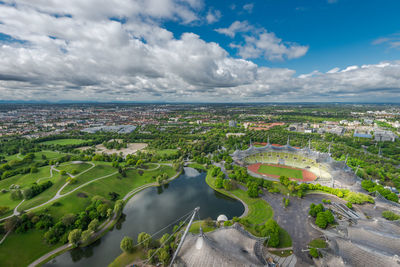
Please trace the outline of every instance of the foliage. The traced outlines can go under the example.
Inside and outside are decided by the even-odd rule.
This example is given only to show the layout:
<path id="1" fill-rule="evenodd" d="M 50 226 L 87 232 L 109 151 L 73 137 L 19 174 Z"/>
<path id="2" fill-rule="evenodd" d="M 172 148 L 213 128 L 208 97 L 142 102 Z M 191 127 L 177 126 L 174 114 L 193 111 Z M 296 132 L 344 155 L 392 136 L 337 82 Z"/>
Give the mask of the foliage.
<path id="1" fill-rule="evenodd" d="M 309 253 L 313 258 L 319 258 L 319 253 L 317 249 L 315 248 L 310 248 Z"/>
<path id="2" fill-rule="evenodd" d="M 276 221 L 272 219 L 269 219 L 265 224 L 263 229 L 261 230 L 262 234 L 264 237 L 268 237 L 268 246 L 272 247 L 276 247 L 278 246 L 280 241 L 279 234 L 280 228 Z"/>
<path id="3" fill-rule="evenodd" d="M 71 231 L 68 235 L 68 240 L 73 246 L 77 246 L 80 240 L 82 234 L 82 230 L 80 229 L 75 229 Z"/>
<path id="4" fill-rule="evenodd" d="M 152 239 L 150 235 L 144 232 L 141 232 L 138 236 L 137 242 L 142 245 L 142 247 L 146 248 L 144 249 L 148 249 L 152 241 Z"/>
<path id="5" fill-rule="evenodd" d="M 386 218 L 385 219 L 393 221 L 394 220 L 400 220 L 400 215 L 388 210 L 382 212 L 382 217 Z"/>
<path id="6" fill-rule="evenodd" d="M 121 250 L 122 250 L 126 253 L 131 253 L 133 250 L 133 242 L 132 238 L 125 236 L 121 241 L 120 246 Z"/>
<path id="7" fill-rule="evenodd" d="M 26 199 L 30 199 L 37 195 L 41 193 L 45 190 L 51 187 L 54 184 L 50 181 L 46 181 L 46 182 L 39 184 L 39 185 L 35 183 L 30 187 L 28 188 L 23 191 L 23 194 Z"/>

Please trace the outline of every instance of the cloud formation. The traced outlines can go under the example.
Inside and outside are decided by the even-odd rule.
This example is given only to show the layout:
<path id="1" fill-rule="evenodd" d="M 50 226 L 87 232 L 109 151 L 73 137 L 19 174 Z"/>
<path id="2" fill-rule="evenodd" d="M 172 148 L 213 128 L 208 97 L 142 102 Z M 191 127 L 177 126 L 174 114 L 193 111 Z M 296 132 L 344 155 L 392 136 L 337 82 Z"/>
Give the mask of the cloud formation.
<path id="1" fill-rule="evenodd" d="M 393 48 L 400 49 L 400 33 L 396 33 L 386 37 L 382 37 L 377 39 L 372 42 L 373 45 L 379 45 L 383 44 L 388 45 L 389 48 Z"/>
<path id="2" fill-rule="evenodd" d="M 0 7 L 0 31 L 6 38 L 0 42 L 0 99 L 87 100 L 100 100 L 104 101 L 121 100 L 128 101 L 143 100 L 194 101 L 299 101 L 381 99 L 392 99 L 399 94 L 400 76 L 400 62 L 396 61 L 347 68 L 342 70 L 336 68 L 326 73 L 316 71 L 306 75 L 296 76 L 295 71 L 290 69 L 261 67 L 246 59 L 261 56 L 272 60 L 285 58 L 290 59 L 304 55 L 309 47 L 285 42 L 266 30 L 259 30 L 256 35 L 246 34 L 254 28 L 246 22 L 235 22 L 228 29 L 218 31 L 234 38 L 238 33 L 246 35 L 245 44 L 235 44 L 242 58 L 233 57 L 217 43 L 203 41 L 199 35 L 189 32 L 177 37 L 171 32 L 161 26 L 163 21 L 173 21 L 184 24 L 199 23 L 210 23 L 209 19 L 200 15 L 205 9 L 203 1 L 191 0 L 140 0 L 132 1 L 102 0 L 38 1 L 20 0 L 16 1 L 6 0 Z"/>
<path id="3" fill-rule="evenodd" d="M 270 32 L 263 28 L 257 28 L 251 25 L 246 21 L 235 21 L 227 28 L 219 28 L 215 30 L 219 33 L 234 38 L 240 32 L 244 40 L 244 44 L 231 43 L 230 46 L 237 49 L 240 56 L 246 59 L 263 57 L 268 60 L 274 61 L 275 60 L 292 59 L 304 56 L 307 52 L 309 47 L 300 45 L 292 42 L 285 42 L 281 39 L 277 37 L 274 33 Z"/>

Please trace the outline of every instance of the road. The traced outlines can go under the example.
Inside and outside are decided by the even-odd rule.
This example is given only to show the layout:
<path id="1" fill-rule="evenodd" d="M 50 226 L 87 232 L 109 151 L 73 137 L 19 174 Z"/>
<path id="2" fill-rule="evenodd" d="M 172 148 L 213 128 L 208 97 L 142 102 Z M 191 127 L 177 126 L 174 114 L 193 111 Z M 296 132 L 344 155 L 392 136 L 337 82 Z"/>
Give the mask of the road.
<path id="1" fill-rule="evenodd" d="M 311 226 L 308 222 L 310 218 L 308 214 L 310 204 L 313 203 L 317 204 L 321 203 L 322 199 L 329 199 L 333 201 L 342 203 L 344 201 L 330 195 L 320 194 L 309 194 L 302 198 L 294 197 L 290 196 L 288 197 L 281 194 L 268 193 L 265 189 L 262 198 L 265 200 L 271 205 L 274 210 L 274 218 L 282 228 L 283 228 L 288 232 L 292 239 L 292 243 L 293 249 L 298 261 L 296 266 L 309 266 L 314 264 L 311 258 L 309 258 L 308 253 L 301 250 L 306 249 L 309 242 L 314 239 L 320 237 L 322 233 Z M 290 205 L 285 209 L 281 200 L 285 197 L 290 199 Z"/>

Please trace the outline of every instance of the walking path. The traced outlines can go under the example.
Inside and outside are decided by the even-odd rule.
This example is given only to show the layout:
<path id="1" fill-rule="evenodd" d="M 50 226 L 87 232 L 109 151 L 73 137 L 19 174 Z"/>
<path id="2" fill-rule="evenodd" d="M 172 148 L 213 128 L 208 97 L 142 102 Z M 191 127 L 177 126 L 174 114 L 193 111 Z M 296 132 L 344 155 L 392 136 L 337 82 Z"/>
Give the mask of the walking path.
<path id="1" fill-rule="evenodd" d="M 66 244 L 44 255 L 33 262 L 27 267 L 32 267 L 36 266 L 45 261 L 49 258 L 65 250 L 69 249 L 72 245 L 70 244 Z M 100 227 L 101 229 L 92 236 L 92 239 L 96 239 L 98 237 L 107 230 L 116 219 L 116 214 L 114 214 L 112 218 L 109 220 L 104 222 Z M 140 191 L 149 187 L 156 186 L 159 184 L 155 182 L 156 183 L 146 184 L 141 186 L 127 193 L 122 200 L 126 201 L 135 194 Z M 119 172 L 116 172 L 109 175 L 104 176 L 88 182 L 63 195 L 59 195 L 59 197 L 62 197 L 73 192 L 86 185 L 97 180 L 106 178 L 115 174 Z M 169 182 L 175 179 L 180 176 L 181 172 L 178 172 L 177 174 L 165 181 Z M 53 198 L 54 199 L 47 201 L 49 202 L 55 199 Z M 62 190 L 61 188 L 58 193 Z M 43 205 L 47 203 L 42 204 Z M 36 208 L 39 206 L 35 207 Z"/>
<path id="2" fill-rule="evenodd" d="M 54 197 L 47 201 L 43 203 L 29 209 L 25 210 L 27 212 L 43 206 L 53 201 L 63 197 L 91 183 L 100 179 L 103 179 L 113 175 L 117 173 L 118 172 L 114 172 L 114 173 L 89 181 L 82 185 L 76 188 L 71 191 L 64 194 L 61 194 L 62 190 L 70 183 L 68 182 L 67 182 L 59 189 Z M 0 219 L 0 222 L 12 217 L 20 215 L 20 213 L 18 210 L 19 206 L 26 200 L 24 199 L 15 207 L 12 215 L 5 217 Z M 96 166 L 95 164 L 91 162 L 87 162 L 87 163 L 92 165 L 91 167 L 75 176 L 71 175 L 72 174 L 67 173 L 70 177 L 75 178 L 87 172 Z M 53 175 L 52 170 L 59 172 L 61 171 L 57 169 L 52 165 L 50 169 L 51 175 L 50 177 L 44 177 L 47 178 L 51 178 Z M 73 162 L 72 164 L 79 164 L 83 162 Z M 65 164 L 67 165 L 63 165 L 63 166 L 70 165 L 70 164 Z M 39 180 L 42 179 L 41 177 Z"/>

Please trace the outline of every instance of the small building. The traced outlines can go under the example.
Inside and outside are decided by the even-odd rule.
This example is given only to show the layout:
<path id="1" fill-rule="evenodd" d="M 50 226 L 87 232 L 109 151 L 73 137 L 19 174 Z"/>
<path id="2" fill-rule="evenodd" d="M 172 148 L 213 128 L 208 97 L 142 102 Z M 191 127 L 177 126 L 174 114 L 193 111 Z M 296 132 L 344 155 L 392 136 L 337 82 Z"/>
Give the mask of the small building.
<path id="1" fill-rule="evenodd" d="M 237 122 L 234 120 L 230 120 L 229 123 L 229 127 L 237 127 Z"/>
<path id="2" fill-rule="evenodd" d="M 225 223 L 223 222 L 228 221 L 228 219 L 226 215 L 222 214 L 218 216 L 217 219 L 217 223 Z"/>

